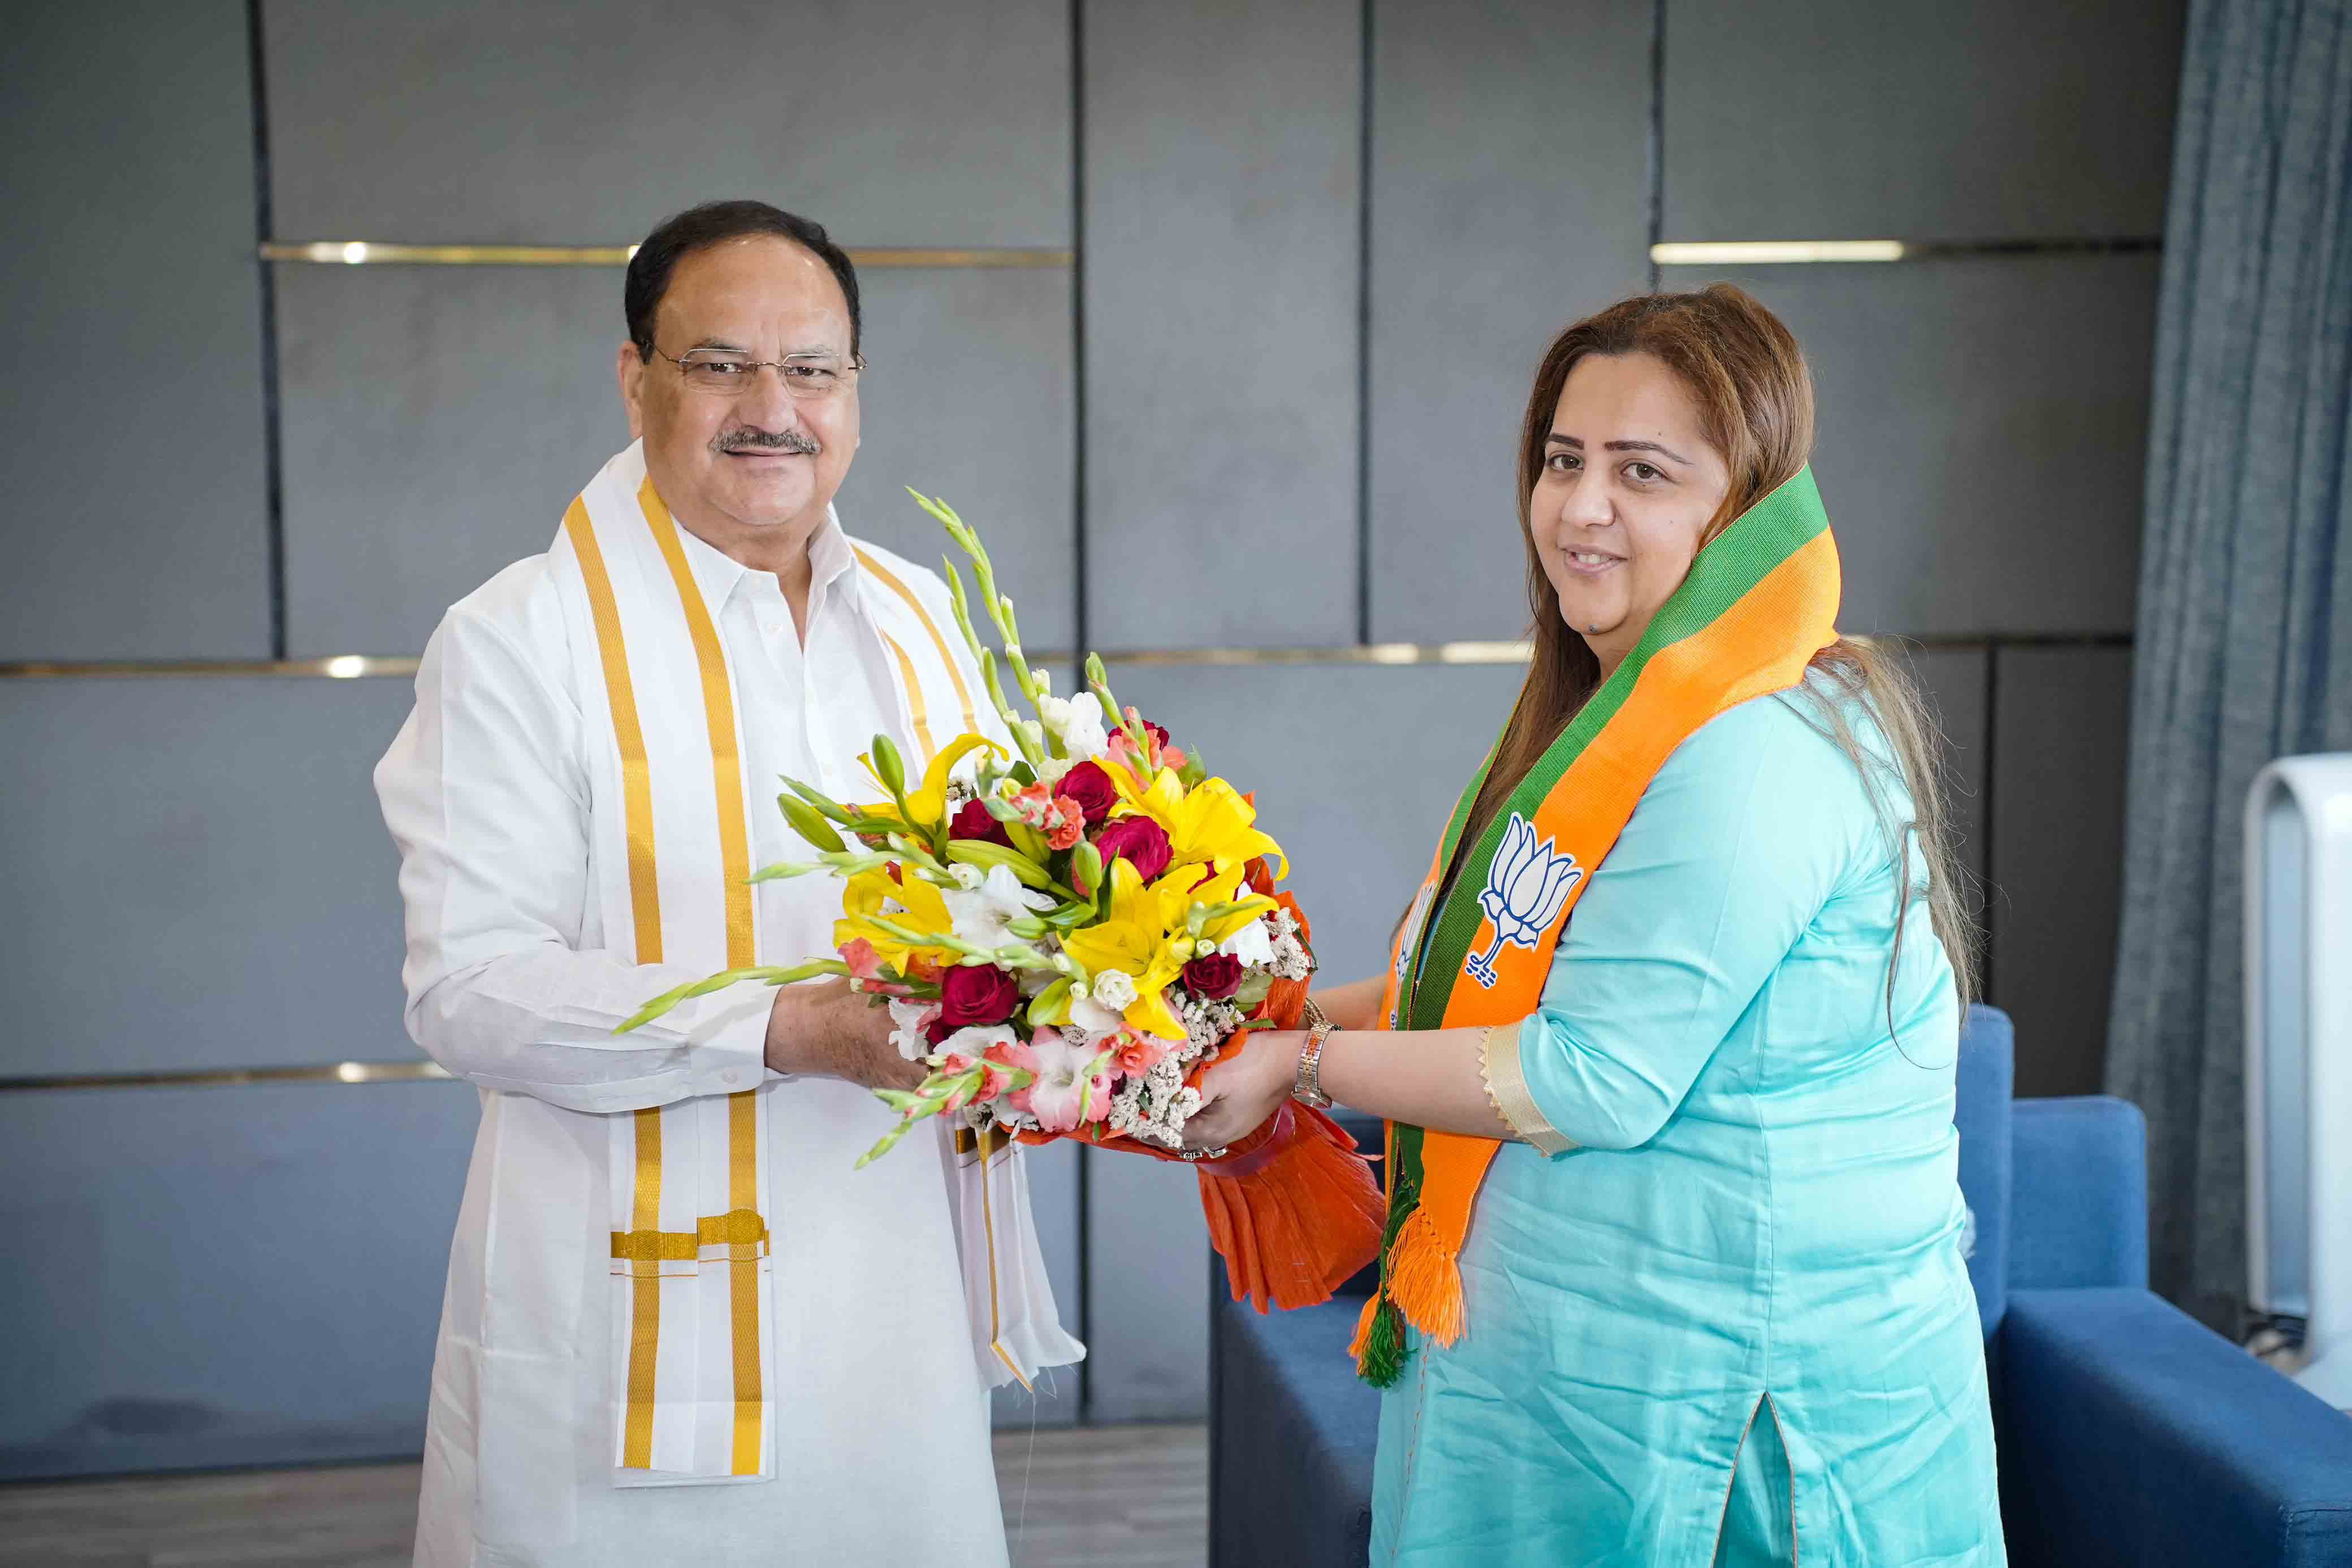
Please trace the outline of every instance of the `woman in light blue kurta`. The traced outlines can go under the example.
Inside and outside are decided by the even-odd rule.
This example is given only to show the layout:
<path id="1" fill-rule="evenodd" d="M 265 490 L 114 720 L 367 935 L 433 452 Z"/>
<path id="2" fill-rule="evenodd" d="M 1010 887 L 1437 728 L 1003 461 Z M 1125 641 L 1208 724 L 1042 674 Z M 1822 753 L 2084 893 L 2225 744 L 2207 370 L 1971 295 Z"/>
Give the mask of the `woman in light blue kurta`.
<path id="1" fill-rule="evenodd" d="M 1330 1096 L 1416 1129 L 1502 1143 L 1477 1188 L 1458 1255 L 1463 1332 L 1449 1344 L 1414 1329 L 1383 1404 L 1373 1503 L 1372 1563 L 1491 1568 L 2000 1567 L 2004 1563 L 1982 1340 L 1965 1260 L 1952 1103 L 1968 936 L 1917 699 L 1880 653 L 1838 639 L 1796 687 L 1735 702 L 1688 731 L 1653 774 L 1570 908 L 1533 1011 L 1506 1027 L 1430 1029 L 1409 998 L 1384 1019 L 1380 980 L 1317 991 L 1337 1031 L 1262 1036 L 1211 1074 L 1188 1136 L 1205 1146 L 1256 1126 L 1285 1092 Z M 1540 757 L 1571 742 L 1570 719 L 1626 663 L 1702 549 L 1759 497 L 1801 471 L 1811 445 L 1811 389 L 1792 338 L 1752 298 L 1725 287 L 1629 301 L 1564 332 L 1539 371 L 1521 455 L 1537 654 L 1460 842 L 1466 850 Z M 1401 959 L 1437 946 L 1439 923 L 1417 904 Z"/>
<path id="2" fill-rule="evenodd" d="M 1520 1032 L 1519 1062 L 1545 1124 L 1577 1147 L 1548 1156 L 1527 1143 L 1506 1144 L 1483 1186 L 1462 1262 L 1471 1333 L 1451 1351 L 1421 1347 L 1384 1402 L 1375 1495 L 1374 1563 L 1709 1563 L 1720 1526 L 1726 1562 L 1887 1564 L 1999 1561 L 1992 1448 L 1978 1314 L 1963 1261 L 1953 1113 L 1957 991 L 1922 898 L 1909 906 L 1890 1034 L 1885 986 L 1896 891 L 1893 861 L 1857 771 L 1803 695 L 1754 698 L 1702 727 L 1657 773 L 1560 940 L 1541 1009 Z"/>

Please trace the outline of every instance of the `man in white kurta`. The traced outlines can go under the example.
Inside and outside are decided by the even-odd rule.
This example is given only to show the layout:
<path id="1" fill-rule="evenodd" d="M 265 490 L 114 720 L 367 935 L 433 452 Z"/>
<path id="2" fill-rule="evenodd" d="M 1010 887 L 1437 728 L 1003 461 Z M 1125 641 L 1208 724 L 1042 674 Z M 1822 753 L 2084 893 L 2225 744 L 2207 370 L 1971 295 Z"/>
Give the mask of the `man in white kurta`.
<path id="1" fill-rule="evenodd" d="M 622 821 L 646 773 L 710 776 L 700 698 L 730 707 L 740 767 L 752 865 L 807 857 L 772 801 L 779 775 L 849 800 L 870 796 L 855 758 L 882 733 L 916 758 L 979 718 L 944 694 L 978 689 L 932 575 L 845 536 L 830 502 L 856 444 L 855 277 L 818 231 L 748 203 L 684 214 L 641 246 L 620 378 L 637 442 L 587 487 L 549 553 L 516 563 L 450 611 L 424 655 L 415 710 L 375 776 L 387 821 L 403 852 L 410 1029 L 434 1059 L 482 1091 L 482 1119 L 452 1255 L 431 1398 L 416 1556 L 418 1564 L 1003 1563 L 1004 1549 L 988 1442 L 987 1385 L 1081 1354 L 1054 1322 L 1017 1179 L 999 1179 L 985 1239 L 960 1227 L 956 1166 L 919 1137 L 862 1171 L 854 1161 L 892 1122 L 869 1090 L 919 1076 L 890 1043 L 888 1016 L 835 984 L 722 991 L 623 1037 L 612 1030 L 648 998 L 724 964 L 646 962 L 645 903 L 728 897 L 717 858 L 663 817 Z M 636 1387 L 626 1262 L 629 1126 L 701 1104 L 757 1118 L 760 1306 L 746 1404 L 721 1403 L 719 1432 L 743 1412 L 738 1462 L 709 1473 L 629 1441 Z M 811 876 L 758 883 L 749 906 L 761 965 L 829 953 L 839 884 Z M 697 1354 L 692 1323 L 666 1308 L 661 1431 L 686 1430 L 672 1360 Z M 699 601 L 702 631 L 664 646 L 630 591 Z M 724 1290 L 698 1354 L 723 1372 L 729 1335 Z M 736 361 L 740 392 L 689 380 L 711 355 Z M 785 379 L 810 363 L 846 382 L 813 393 Z M 609 643 L 632 622 L 625 676 Z"/>

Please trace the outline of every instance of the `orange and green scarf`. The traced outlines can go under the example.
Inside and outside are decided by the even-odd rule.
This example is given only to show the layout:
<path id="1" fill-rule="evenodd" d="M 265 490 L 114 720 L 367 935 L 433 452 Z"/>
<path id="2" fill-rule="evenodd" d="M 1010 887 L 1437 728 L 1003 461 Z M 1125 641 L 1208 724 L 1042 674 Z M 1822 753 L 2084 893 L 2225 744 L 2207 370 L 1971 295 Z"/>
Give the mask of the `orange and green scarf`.
<path id="1" fill-rule="evenodd" d="M 1744 511 L 1700 552 L 1684 583 L 1658 612 L 1634 650 L 1595 693 L 1515 789 L 1465 855 L 1441 903 L 1437 897 L 1486 775 L 1483 766 L 1461 797 L 1395 948 L 1381 1013 L 1387 1028 L 1446 1030 L 1514 1023 L 1537 1010 L 1561 930 L 1657 770 L 1685 739 L 1715 716 L 1748 699 L 1797 685 L 1812 656 L 1832 642 L 1842 580 L 1835 545 L 1809 468 Z M 1466 1327 L 1459 1258 L 1479 1187 L 1501 1143 L 1391 1122 L 1387 1133 L 1388 1210 L 1379 1290 L 1367 1304 L 1352 1345 L 1360 1375 L 1378 1387 L 1392 1385 L 1406 1359 L 1405 1322 L 1442 1346 L 1456 1343 Z"/>

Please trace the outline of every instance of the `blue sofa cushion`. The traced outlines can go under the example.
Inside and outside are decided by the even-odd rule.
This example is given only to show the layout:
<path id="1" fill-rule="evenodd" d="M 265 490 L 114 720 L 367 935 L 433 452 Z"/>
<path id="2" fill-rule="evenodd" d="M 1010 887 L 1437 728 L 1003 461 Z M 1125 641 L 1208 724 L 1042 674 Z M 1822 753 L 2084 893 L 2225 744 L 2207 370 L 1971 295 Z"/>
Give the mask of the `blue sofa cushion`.
<path id="1" fill-rule="evenodd" d="M 1979 1005 L 1970 1008 L 1962 1031 L 1957 1073 L 1955 1123 L 1958 1134 L 1958 1181 L 1976 1222 L 1975 1244 L 1968 1264 L 1978 1301 L 1982 1330 L 1989 1342 L 2000 1326 L 2010 1274 L 2012 1176 L 2011 1127 L 2014 1032 L 2010 1017 L 1997 1009 Z"/>
<path id="2" fill-rule="evenodd" d="M 1361 1303 L 1343 1298 L 1313 1308 L 1260 1315 L 1244 1303 L 1218 1302 L 1217 1437 L 1212 1458 L 1211 1563 L 1223 1568 L 1279 1564 L 1286 1568 L 1361 1568 L 1369 1555 L 1373 1458 L 1378 1432 L 1381 1394 L 1358 1379 L 1347 1350 Z"/>
<path id="3" fill-rule="evenodd" d="M 2352 1560 L 2352 1421 L 2152 1294 L 2136 1288 L 2011 1291 L 2000 1354 L 2003 1509 L 2013 1562 L 2022 1568 L 2134 1563 L 2221 1568 L 2341 1568 Z"/>
<path id="4" fill-rule="evenodd" d="M 2014 1192 L 2007 1277 L 2011 1289 L 2067 1289 L 2117 1286 L 2145 1287 L 2147 1277 L 2146 1123 L 2138 1108 L 2119 1099 L 2099 1096 L 2020 1101 L 2014 1108 L 2011 1129 Z"/>

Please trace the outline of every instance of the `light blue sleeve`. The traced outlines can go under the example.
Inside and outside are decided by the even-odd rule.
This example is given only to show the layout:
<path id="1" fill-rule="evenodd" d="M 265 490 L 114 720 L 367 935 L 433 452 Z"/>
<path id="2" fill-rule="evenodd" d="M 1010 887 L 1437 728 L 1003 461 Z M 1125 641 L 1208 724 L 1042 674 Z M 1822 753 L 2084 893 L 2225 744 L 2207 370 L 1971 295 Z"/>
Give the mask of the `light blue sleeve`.
<path id="1" fill-rule="evenodd" d="M 1651 1141 L 1684 1100 L 1704 1067 L 1849 871 L 1864 830 L 1875 833 L 1859 776 L 1843 754 L 1778 695 L 1742 704 L 1701 727 L 1659 769 L 1611 852 L 1595 872 L 1556 951 L 1538 1010 L 1520 1030 L 1520 1066 L 1534 1102 L 1557 1133 L 1580 1146 L 1624 1150 Z"/>

